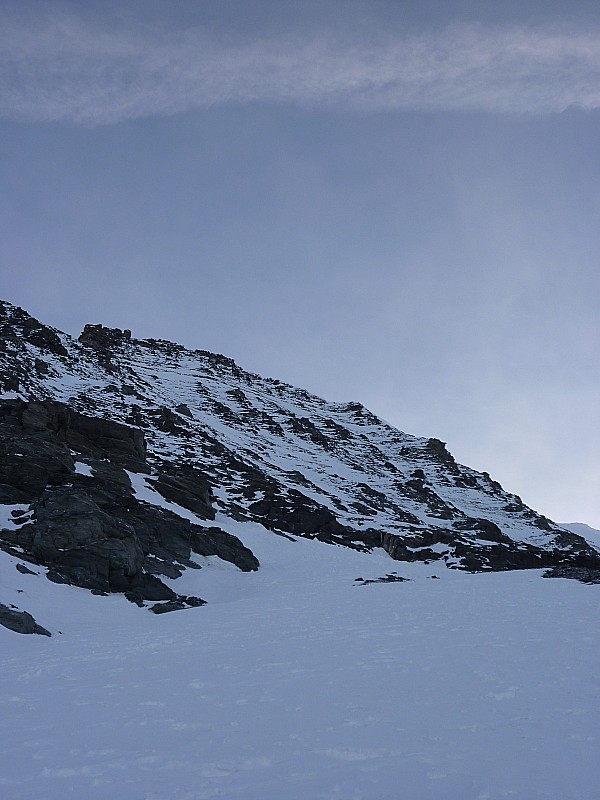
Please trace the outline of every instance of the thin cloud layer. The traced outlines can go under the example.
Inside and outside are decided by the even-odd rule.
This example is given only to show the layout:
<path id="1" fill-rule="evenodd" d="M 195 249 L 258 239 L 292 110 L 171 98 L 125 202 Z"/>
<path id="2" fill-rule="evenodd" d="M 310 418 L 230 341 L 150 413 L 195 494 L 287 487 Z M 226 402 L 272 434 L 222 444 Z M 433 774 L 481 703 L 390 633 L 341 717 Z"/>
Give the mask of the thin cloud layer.
<path id="1" fill-rule="evenodd" d="M 0 33 L 0 113 L 4 118 L 32 121 L 66 121 L 88 124 L 107 124 L 135 118 L 173 114 L 218 104 L 264 101 L 290 103 L 310 107 L 332 106 L 359 109 L 457 109 L 508 112 L 554 113 L 570 107 L 600 108 L 600 36 L 594 31 L 518 28 L 491 29 L 480 26 L 457 26 L 429 35 L 393 35 L 369 41 L 342 39 L 322 33 L 311 38 L 273 38 L 243 42 L 216 41 L 197 28 L 176 35 L 137 30 L 111 31 L 96 29 L 72 17 L 28 24 L 9 19 Z"/>

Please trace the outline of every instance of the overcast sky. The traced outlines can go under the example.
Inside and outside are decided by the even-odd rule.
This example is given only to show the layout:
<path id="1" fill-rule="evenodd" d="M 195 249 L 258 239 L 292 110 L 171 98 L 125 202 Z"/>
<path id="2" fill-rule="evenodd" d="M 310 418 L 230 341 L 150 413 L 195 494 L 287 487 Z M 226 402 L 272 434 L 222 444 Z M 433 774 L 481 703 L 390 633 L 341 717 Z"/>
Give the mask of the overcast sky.
<path id="1" fill-rule="evenodd" d="M 582 521 L 600 528 L 600 321 L 600 5 L 596 2 L 486 2 L 360 0 L 153 0 L 57 2 L 53 0 L 0 0 L 0 296 L 76 336 L 86 322 L 131 328 L 137 337 L 155 336 L 228 354 L 249 370 L 291 382 L 332 400 L 359 400 L 403 431 L 442 438 L 459 461 L 486 471 L 538 510 L 559 521 Z"/>

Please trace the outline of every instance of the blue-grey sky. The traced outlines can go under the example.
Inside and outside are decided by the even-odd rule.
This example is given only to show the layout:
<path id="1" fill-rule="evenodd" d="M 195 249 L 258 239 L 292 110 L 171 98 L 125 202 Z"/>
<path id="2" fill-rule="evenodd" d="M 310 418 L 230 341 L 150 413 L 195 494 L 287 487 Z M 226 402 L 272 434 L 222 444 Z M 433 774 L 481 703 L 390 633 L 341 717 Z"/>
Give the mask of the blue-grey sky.
<path id="1" fill-rule="evenodd" d="M 45 322 L 77 335 L 86 322 L 99 322 L 228 354 L 252 371 L 289 381 L 333 400 L 359 400 L 393 424 L 414 434 L 440 437 L 461 462 L 487 471 L 535 508 L 560 521 L 583 521 L 600 528 L 600 451 L 598 354 L 600 347 L 600 5 L 596 2 L 442 2 L 238 0 L 79 2 L 0 0 L 0 296 L 26 308 Z"/>

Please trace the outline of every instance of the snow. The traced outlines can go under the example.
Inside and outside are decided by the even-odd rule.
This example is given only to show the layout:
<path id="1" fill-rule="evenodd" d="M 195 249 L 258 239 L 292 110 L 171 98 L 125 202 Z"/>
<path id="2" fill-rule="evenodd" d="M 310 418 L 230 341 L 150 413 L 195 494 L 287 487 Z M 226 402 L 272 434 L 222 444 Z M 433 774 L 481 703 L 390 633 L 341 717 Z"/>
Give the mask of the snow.
<path id="1" fill-rule="evenodd" d="M 29 504 L 0 504 L 0 530 L 16 530 L 21 526 L 14 521 L 17 519 L 22 523 L 24 521 L 29 521 L 32 513 L 26 514 L 29 509 Z"/>
<path id="2" fill-rule="evenodd" d="M 92 468 L 88 465 L 82 462 L 75 462 L 75 474 L 78 474 L 90 477 L 93 477 L 93 472 Z"/>
<path id="3" fill-rule="evenodd" d="M 240 537 L 262 562 L 259 572 L 243 573 L 217 559 L 197 559 L 201 568 L 185 572 L 186 590 L 210 601 L 207 606 L 156 616 L 127 602 L 122 596 L 96 597 L 81 589 L 51 584 L 43 575 L 20 575 L 14 558 L 1 553 L 0 576 L 4 600 L 31 612 L 54 637 L 22 636 L 0 627 L 0 726 L 4 745 L 0 755 L 0 793 L 12 800 L 127 797 L 136 800 L 200 800 L 208 797 L 253 800 L 357 799 L 370 800 L 534 800 L 596 800 L 599 786 L 600 684 L 597 670 L 600 587 L 559 579 L 542 579 L 539 571 L 470 575 L 436 565 L 394 563 L 381 551 L 365 554 L 311 540 L 280 537 L 253 523 L 236 522 L 219 513 L 215 523 Z M 409 582 L 358 585 L 355 578 L 374 579 L 394 570 Z M 148 477 L 136 476 L 137 491 L 149 490 Z"/>

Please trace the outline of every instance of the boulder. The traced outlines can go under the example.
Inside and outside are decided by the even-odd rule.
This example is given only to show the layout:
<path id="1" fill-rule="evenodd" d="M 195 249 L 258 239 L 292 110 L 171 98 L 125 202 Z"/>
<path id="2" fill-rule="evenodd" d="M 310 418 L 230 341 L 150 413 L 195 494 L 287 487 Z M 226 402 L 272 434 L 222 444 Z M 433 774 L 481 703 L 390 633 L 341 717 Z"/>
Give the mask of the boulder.
<path id="1" fill-rule="evenodd" d="M 44 635 L 50 637 L 51 633 L 36 622 L 32 615 L 26 612 L 0 604 L 0 624 L 12 631 L 23 634 L 35 634 Z"/>

